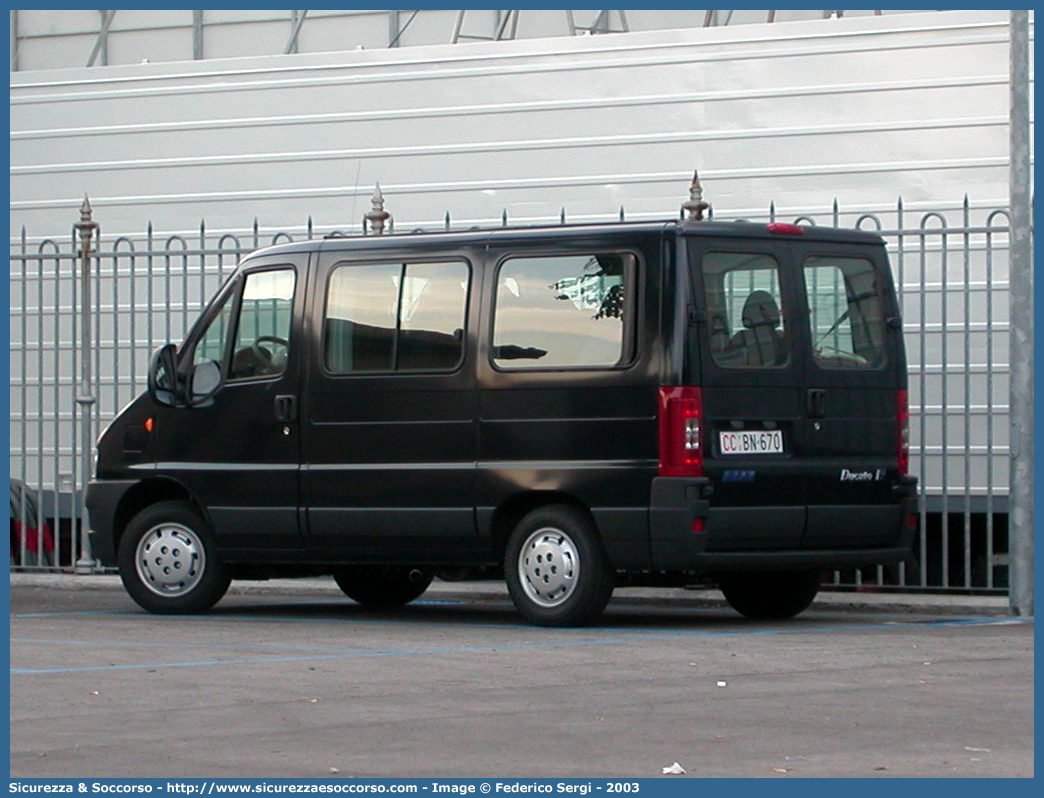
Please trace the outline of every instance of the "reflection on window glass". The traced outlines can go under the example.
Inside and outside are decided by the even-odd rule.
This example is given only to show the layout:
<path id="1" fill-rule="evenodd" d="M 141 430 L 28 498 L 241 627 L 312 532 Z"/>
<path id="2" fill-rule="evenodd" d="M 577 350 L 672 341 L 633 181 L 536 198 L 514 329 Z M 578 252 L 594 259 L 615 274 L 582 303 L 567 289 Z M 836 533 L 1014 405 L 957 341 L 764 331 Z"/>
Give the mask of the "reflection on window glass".
<path id="1" fill-rule="evenodd" d="M 783 366 L 789 361 L 788 338 L 783 317 L 778 263 L 769 255 L 753 253 L 711 253 L 703 257 L 703 271 L 710 335 L 711 356 L 718 365 L 728 368 L 758 368 Z"/>
<path id="2" fill-rule="evenodd" d="M 804 274 L 811 320 L 814 361 L 821 367 L 827 369 L 876 369 L 884 365 L 886 358 L 884 344 L 885 325 L 876 274 L 870 261 L 862 258 L 826 257 L 809 257 L 805 262 Z"/>
<path id="3" fill-rule="evenodd" d="M 229 379 L 238 379 L 279 374 L 285 371 L 288 356 L 293 298 L 296 274 L 291 269 L 257 272 L 247 275 L 243 290 Z"/>
<path id="4" fill-rule="evenodd" d="M 624 362 L 631 356 L 625 345 L 625 317 L 635 273 L 635 257 L 627 254 L 600 254 L 508 259 L 500 268 L 493 325 L 493 359 L 500 368 L 533 369 L 583 367 L 612 367 Z"/>
<path id="5" fill-rule="evenodd" d="M 223 305 L 218 313 L 209 323 L 196 345 L 193 357 L 193 365 L 198 365 L 204 362 L 213 361 L 223 367 L 224 364 L 228 329 L 229 330 L 233 303 L 230 296 L 223 299 Z"/>
<path id="6" fill-rule="evenodd" d="M 464 331 L 469 270 L 464 262 L 437 262 L 433 263 L 348 264 L 337 267 L 332 274 L 329 285 L 324 323 L 325 368 L 334 373 L 408 371 L 452 371 L 461 361 L 464 349 Z"/>

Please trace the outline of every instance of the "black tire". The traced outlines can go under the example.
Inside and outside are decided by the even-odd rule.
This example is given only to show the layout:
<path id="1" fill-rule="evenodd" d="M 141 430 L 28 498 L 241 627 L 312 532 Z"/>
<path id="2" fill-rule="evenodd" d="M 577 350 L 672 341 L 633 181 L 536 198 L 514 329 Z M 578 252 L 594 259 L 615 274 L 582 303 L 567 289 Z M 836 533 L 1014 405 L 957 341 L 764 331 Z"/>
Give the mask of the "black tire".
<path id="1" fill-rule="evenodd" d="M 512 601 L 521 614 L 538 625 L 557 627 L 586 625 L 595 620 L 605 609 L 615 586 L 614 571 L 589 518 L 578 510 L 562 505 L 550 505 L 532 511 L 519 521 L 509 538 L 505 555 L 505 577 Z"/>
<path id="2" fill-rule="evenodd" d="M 409 603 L 420 597 L 428 588 L 434 576 L 432 573 L 413 568 L 403 567 L 389 567 L 385 568 L 365 568 L 343 569 L 334 573 L 334 579 L 340 589 L 351 599 L 364 606 L 374 609 L 384 609 L 400 607 Z"/>
<path id="3" fill-rule="evenodd" d="M 794 617 L 803 611 L 811 604 L 818 592 L 821 582 L 820 572 L 816 571 L 781 571 L 740 573 L 723 576 L 719 579 L 719 586 L 730 606 L 746 617 L 759 620 L 782 619 Z"/>
<path id="4" fill-rule="evenodd" d="M 206 611 L 224 596 L 230 584 L 230 573 L 217 556 L 213 537 L 204 520 L 191 504 L 181 501 L 165 501 L 150 506 L 138 513 L 129 523 L 119 543 L 117 558 L 121 579 L 128 594 L 144 609 L 156 614 L 192 614 Z"/>

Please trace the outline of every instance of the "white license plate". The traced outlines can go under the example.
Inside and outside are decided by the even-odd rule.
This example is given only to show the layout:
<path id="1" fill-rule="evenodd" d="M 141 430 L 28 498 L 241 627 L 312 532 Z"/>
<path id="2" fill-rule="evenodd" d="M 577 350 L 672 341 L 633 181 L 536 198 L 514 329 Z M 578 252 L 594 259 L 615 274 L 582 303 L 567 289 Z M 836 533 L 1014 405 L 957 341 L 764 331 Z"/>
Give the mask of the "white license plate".
<path id="1" fill-rule="evenodd" d="M 784 452 L 784 443 L 782 430 L 758 430 L 756 431 L 719 431 L 719 449 L 722 456 L 762 454 L 778 454 Z"/>

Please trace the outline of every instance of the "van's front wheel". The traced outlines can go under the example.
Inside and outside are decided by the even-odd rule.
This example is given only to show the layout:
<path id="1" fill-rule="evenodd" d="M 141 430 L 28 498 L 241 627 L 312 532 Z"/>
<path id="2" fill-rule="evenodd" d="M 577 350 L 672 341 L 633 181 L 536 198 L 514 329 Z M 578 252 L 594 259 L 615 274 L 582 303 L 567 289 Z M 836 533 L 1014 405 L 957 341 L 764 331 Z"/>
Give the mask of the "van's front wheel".
<path id="1" fill-rule="evenodd" d="M 520 613 L 537 624 L 547 626 L 574 626 L 589 623 L 601 614 L 610 598 L 615 584 L 615 575 L 590 521 L 575 509 L 564 506 L 550 506 L 533 510 L 519 522 L 509 538 L 505 559 L 505 574 L 510 596 Z"/>
<path id="2" fill-rule="evenodd" d="M 730 606 L 746 617 L 759 620 L 785 619 L 798 615 L 811 604 L 818 592 L 821 582 L 820 572 L 816 571 L 782 571 L 778 572 L 755 572 L 724 575 L 719 579 L 719 586 Z"/>
<path id="3" fill-rule="evenodd" d="M 119 543 L 117 558 L 121 579 L 129 595 L 146 610 L 160 614 L 197 613 L 207 610 L 223 597 L 230 584 L 230 575 L 216 554 L 212 536 L 203 519 L 191 504 L 181 501 L 163 501 L 144 509 L 130 521 Z"/>

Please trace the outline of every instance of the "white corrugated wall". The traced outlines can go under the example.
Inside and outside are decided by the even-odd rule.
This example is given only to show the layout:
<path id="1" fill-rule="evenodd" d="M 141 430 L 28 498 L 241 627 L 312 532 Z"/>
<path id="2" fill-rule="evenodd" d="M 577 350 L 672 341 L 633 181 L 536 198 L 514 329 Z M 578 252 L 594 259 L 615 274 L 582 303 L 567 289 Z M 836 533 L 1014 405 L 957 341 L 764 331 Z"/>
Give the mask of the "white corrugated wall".
<path id="1" fill-rule="evenodd" d="M 889 209 L 901 195 L 909 208 L 955 205 L 966 195 L 980 208 L 1004 205 L 1007 197 L 1007 11 L 955 11 L 508 41 L 11 72 L 11 234 L 25 226 L 31 238 L 66 233 L 86 192 L 107 234 L 140 234 L 147 220 L 167 233 L 194 230 L 204 218 L 211 230 L 245 231 L 257 217 L 263 226 L 293 229 L 312 217 L 318 229 L 357 227 L 378 179 L 400 224 L 440 225 L 447 211 L 462 224 L 508 216 L 513 220 L 557 219 L 563 206 L 570 219 L 614 218 L 622 205 L 631 219 L 675 214 L 694 168 L 698 168 L 719 217 L 763 215 L 771 198 L 784 213 L 821 212 L 835 197 L 843 208 Z"/>

